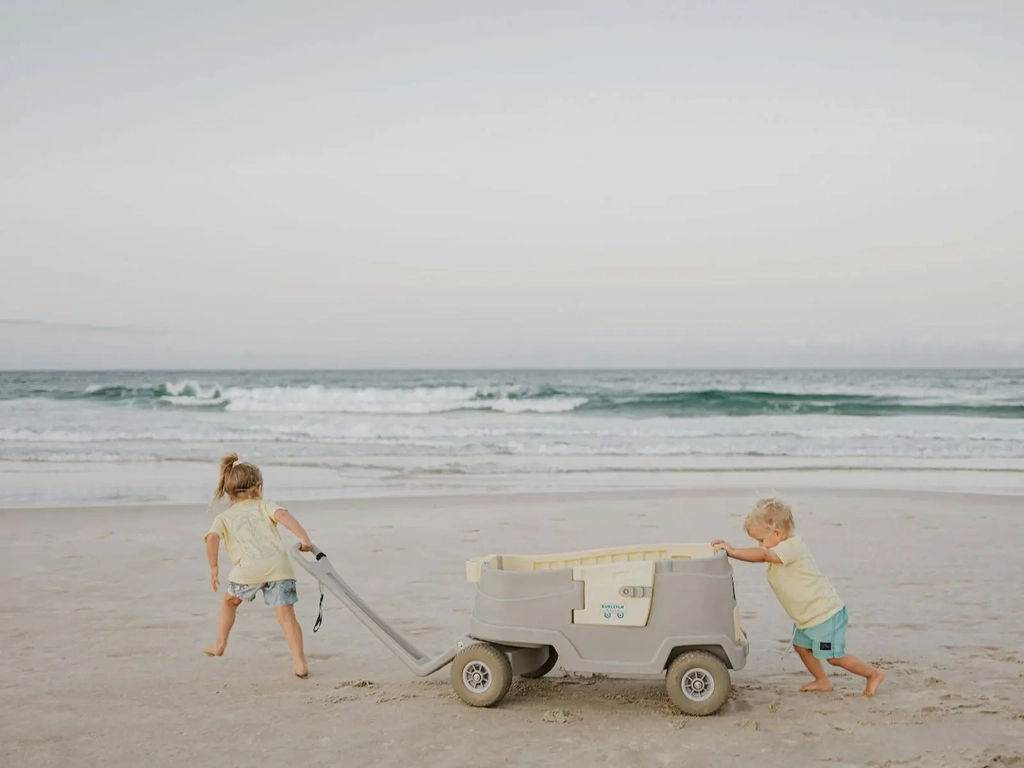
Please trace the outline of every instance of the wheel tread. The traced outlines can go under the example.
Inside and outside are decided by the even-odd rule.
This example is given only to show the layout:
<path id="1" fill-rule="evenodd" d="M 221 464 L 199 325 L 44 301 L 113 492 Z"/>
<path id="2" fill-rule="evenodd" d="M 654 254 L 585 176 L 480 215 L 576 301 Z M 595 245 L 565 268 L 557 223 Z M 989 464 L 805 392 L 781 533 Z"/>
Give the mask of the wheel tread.
<path id="1" fill-rule="evenodd" d="M 495 706 L 504 698 L 511 686 L 512 678 L 511 664 L 504 652 L 487 643 L 476 643 L 465 648 L 457 654 L 451 665 L 451 685 L 460 699 L 470 706 L 485 708 Z M 464 668 L 472 661 L 483 661 L 491 671 L 492 681 L 491 687 L 483 693 L 475 693 L 466 687 L 462 678 Z"/>
<path id="2" fill-rule="evenodd" d="M 669 698 L 684 714 L 701 717 L 711 715 L 718 711 L 725 702 L 729 693 L 731 682 L 728 668 L 717 656 L 706 651 L 686 651 L 675 658 L 669 666 L 666 676 L 666 687 Z M 696 667 L 704 668 L 713 677 L 715 689 L 711 697 L 704 701 L 696 702 L 689 699 L 683 694 L 681 683 L 686 673 Z"/>

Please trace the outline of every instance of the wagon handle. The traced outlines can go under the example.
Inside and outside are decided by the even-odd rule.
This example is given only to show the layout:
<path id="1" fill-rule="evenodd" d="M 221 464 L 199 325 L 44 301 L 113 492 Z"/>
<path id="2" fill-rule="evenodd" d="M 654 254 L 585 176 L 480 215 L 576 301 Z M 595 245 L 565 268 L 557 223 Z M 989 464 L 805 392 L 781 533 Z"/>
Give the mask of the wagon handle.
<path id="1" fill-rule="evenodd" d="M 324 587 L 336 596 L 353 614 L 363 624 L 416 675 L 425 677 L 450 663 L 458 651 L 458 647 L 453 647 L 433 658 L 428 657 L 400 632 L 391 626 L 371 608 L 365 602 L 341 577 L 321 550 L 313 544 L 310 551 L 315 557 L 315 561 L 303 556 L 299 549 L 299 545 L 295 544 L 292 549 L 292 555 L 296 562 L 316 579 L 321 589 L 321 611 L 314 630 L 319 629 L 322 622 L 322 604 Z"/>

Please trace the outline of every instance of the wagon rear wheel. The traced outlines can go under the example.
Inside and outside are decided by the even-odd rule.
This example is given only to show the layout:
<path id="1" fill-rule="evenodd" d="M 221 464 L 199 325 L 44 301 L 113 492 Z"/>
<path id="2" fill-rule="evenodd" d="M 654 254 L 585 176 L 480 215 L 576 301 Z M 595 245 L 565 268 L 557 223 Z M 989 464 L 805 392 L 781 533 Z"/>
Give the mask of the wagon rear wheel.
<path id="1" fill-rule="evenodd" d="M 725 664 L 713 654 L 703 651 L 689 651 L 678 656 L 669 666 L 666 677 L 666 687 L 669 698 L 684 714 L 695 716 L 705 716 L 713 714 L 725 703 L 731 684 L 729 672 Z"/>

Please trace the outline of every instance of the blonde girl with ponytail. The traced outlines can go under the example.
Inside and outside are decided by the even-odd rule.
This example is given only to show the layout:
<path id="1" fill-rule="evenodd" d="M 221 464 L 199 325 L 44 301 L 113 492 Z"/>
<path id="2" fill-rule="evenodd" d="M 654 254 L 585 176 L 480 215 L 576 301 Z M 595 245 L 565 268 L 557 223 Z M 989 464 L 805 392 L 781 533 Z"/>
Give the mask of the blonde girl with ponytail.
<path id="1" fill-rule="evenodd" d="M 263 498 L 263 477 L 257 465 L 240 461 L 237 453 L 222 457 L 219 482 L 214 497 L 215 502 L 225 496 L 231 501 L 230 507 L 215 518 L 205 540 L 213 592 L 219 591 L 219 548 L 222 540 L 233 566 L 228 577 L 228 587 L 221 605 L 216 643 L 204 651 L 209 657 L 223 656 L 241 601 L 250 602 L 262 591 L 265 604 L 274 608 L 276 617 L 283 630 L 293 657 L 293 673 L 302 679 L 308 676 L 301 629 L 295 617 L 294 605 L 298 600 L 295 576 L 278 528 L 282 525 L 297 537 L 302 551 L 309 551 L 312 545 L 304 528 L 287 510 Z"/>

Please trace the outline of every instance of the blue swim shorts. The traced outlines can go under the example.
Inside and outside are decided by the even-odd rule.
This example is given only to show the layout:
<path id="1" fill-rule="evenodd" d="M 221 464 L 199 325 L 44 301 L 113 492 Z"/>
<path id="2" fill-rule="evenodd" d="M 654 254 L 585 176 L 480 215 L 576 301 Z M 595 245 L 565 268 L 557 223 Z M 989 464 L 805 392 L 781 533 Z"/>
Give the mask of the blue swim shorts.
<path id="1" fill-rule="evenodd" d="M 847 609 L 845 605 L 840 611 L 822 623 L 801 630 L 794 625 L 792 644 L 797 647 L 810 649 L 815 657 L 821 659 L 843 658 L 846 654 L 845 648 L 848 623 Z"/>
<path id="2" fill-rule="evenodd" d="M 294 604 L 298 602 L 296 581 L 291 579 L 273 581 L 254 585 L 241 585 L 229 581 L 227 592 L 232 596 L 247 602 L 252 602 L 259 591 L 263 591 L 265 604 L 269 606 L 285 606 Z"/>

